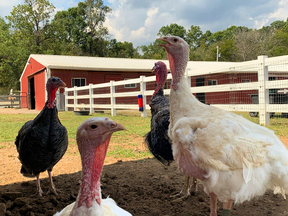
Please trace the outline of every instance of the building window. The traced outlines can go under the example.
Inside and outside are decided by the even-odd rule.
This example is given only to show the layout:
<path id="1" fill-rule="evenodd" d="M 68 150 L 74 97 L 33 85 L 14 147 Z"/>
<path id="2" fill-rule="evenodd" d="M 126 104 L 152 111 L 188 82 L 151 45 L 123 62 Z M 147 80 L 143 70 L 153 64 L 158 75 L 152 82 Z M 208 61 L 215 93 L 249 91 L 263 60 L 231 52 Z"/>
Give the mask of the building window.
<path id="1" fill-rule="evenodd" d="M 217 80 L 208 80 L 208 85 L 217 85 Z"/>
<path id="2" fill-rule="evenodd" d="M 241 83 L 242 81 L 242 83 L 246 83 L 250 82 L 250 79 L 242 79 Z"/>
<path id="3" fill-rule="evenodd" d="M 76 86 L 79 87 L 87 85 L 86 84 L 86 79 L 84 78 L 72 78 L 72 87 Z"/>
<path id="4" fill-rule="evenodd" d="M 136 88 L 137 86 L 137 84 L 136 83 L 132 83 L 130 84 L 126 84 L 125 83 L 124 88 Z M 127 80 L 129 79 L 125 79 L 123 80 Z"/>

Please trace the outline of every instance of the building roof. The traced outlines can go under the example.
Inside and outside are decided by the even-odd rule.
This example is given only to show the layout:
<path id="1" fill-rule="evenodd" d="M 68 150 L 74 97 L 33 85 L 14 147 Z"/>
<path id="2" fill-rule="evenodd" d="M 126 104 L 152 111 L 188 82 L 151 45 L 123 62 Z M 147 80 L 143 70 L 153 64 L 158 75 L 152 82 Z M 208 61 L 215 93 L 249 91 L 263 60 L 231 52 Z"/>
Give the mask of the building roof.
<path id="1" fill-rule="evenodd" d="M 153 59 L 142 59 L 120 58 L 97 57 L 77 56 L 53 55 L 35 54 L 31 54 L 29 58 L 27 63 L 31 57 L 47 68 L 54 69 L 69 69 L 82 70 L 105 71 L 142 71 L 146 72 L 151 70 L 155 62 L 160 61 Z M 211 67 L 218 66 L 216 67 L 230 65 L 232 62 L 193 61 L 189 61 L 188 67 L 192 69 L 196 68 Z M 167 66 L 169 69 L 169 64 L 168 60 L 162 60 Z"/>

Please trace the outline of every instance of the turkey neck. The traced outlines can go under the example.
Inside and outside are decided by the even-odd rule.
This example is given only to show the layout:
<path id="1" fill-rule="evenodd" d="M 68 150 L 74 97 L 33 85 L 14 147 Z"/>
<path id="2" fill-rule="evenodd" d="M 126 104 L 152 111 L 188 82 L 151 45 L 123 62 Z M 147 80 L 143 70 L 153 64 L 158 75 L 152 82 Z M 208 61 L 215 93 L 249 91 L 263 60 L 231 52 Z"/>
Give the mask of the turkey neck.
<path id="1" fill-rule="evenodd" d="M 101 204 L 101 196 L 100 181 L 100 177 L 104 162 L 106 156 L 107 150 L 111 136 L 105 141 L 105 142 L 97 147 L 94 146 L 93 143 L 89 143 L 89 140 L 84 140 L 84 144 L 78 147 L 81 154 L 82 170 L 82 174 L 80 190 L 77 200 L 78 200 L 77 208 L 85 204 L 88 209 L 91 205 L 94 199 L 100 206 Z"/>
<path id="2" fill-rule="evenodd" d="M 158 71 L 158 73 L 161 75 L 156 75 L 156 81 L 157 85 L 153 94 L 152 97 L 156 95 L 160 89 L 164 90 L 165 83 L 167 78 L 167 71 L 165 74 L 165 71 L 163 71 L 159 73 Z M 162 68 L 161 70 L 163 70 Z"/>
<path id="3" fill-rule="evenodd" d="M 56 96 L 56 91 L 57 93 L 58 88 L 54 88 L 56 89 L 47 89 L 48 93 L 47 107 L 51 109 L 52 108 L 55 106 L 55 102 L 54 104 Z"/>
<path id="4" fill-rule="evenodd" d="M 173 83 L 171 86 L 170 97 L 170 117 L 173 116 L 173 118 L 170 118 L 170 123 L 172 127 L 175 124 L 177 120 L 185 116 L 190 117 L 199 115 L 199 111 L 201 111 L 202 107 L 205 106 L 205 105 L 198 101 L 191 92 L 190 87 L 188 84 L 186 77 L 184 75 L 187 63 L 178 61 L 180 62 L 175 62 L 174 68 L 176 69 L 171 71 L 173 80 L 172 79 Z M 174 83 L 174 87 L 172 86 Z"/>

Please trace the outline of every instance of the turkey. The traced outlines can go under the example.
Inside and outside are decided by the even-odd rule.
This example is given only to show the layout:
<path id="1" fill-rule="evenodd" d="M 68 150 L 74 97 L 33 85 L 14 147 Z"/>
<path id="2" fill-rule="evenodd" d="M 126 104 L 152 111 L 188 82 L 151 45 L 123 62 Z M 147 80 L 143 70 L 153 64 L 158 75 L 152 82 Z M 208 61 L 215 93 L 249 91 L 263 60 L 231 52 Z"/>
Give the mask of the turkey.
<path id="1" fill-rule="evenodd" d="M 31 120 L 25 123 L 19 131 L 15 143 L 19 155 L 19 159 L 22 165 L 20 173 L 26 177 L 37 177 L 37 190 L 36 194 L 42 196 L 43 192 L 41 188 L 39 176 L 41 172 L 47 171 L 49 176 L 50 184 L 50 188 L 48 192 L 51 192 L 57 195 L 56 189 L 53 182 L 51 172 L 56 163 L 60 160 L 66 151 L 68 146 L 68 136 L 66 128 L 61 123 L 58 117 L 58 112 L 55 103 L 56 92 L 59 87 L 65 86 L 65 84 L 59 77 L 52 77 L 47 80 L 46 89 L 48 94 L 48 98 L 42 111 L 36 116 L 34 120 Z"/>
<path id="2" fill-rule="evenodd" d="M 102 199 L 100 184 L 100 177 L 111 136 L 114 132 L 127 129 L 122 125 L 113 121 L 106 117 L 95 117 L 84 121 L 78 128 L 76 138 L 79 151 L 81 156 L 82 168 L 82 175 L 80 189 L 77 198 L 75 202 L 65 207 L 62 211 L 55 214 L 54 216 L 120 216 L 131 216 L 131 214 L 117 206 L 114 200 L 110 198 Z"/>
<path id="3" fill-rule="evenodd" d="M 161 44 L 167 51 L 173 80 L 170 92 L 170 122 L 168 134 L 172 141 L 173 155 L 176 162 L 181 172 L 201 180 L 203 184 L 205 192 L 210 196 L 210 215 L 213 216 L 217 215 L 217 199 L 223 203 L 223 208 L 222 215 L 230 215 L 230 211 L 233 203 L 240 203 L 251 200 L 254 197 L 263 195 L 267 189 L 274 189 L 274 192 L 281 192 L 284 197 L 288 190 L 288 152 L 283 144 L 272 130 L 254 123 L 236 114 L 211 106 L 206 105 L 200 102 L 192 95 L 187 81 L 184 75 L 189 56 L 189 48 L 186 42 L 181 38 L 174 36 L 166 36 L 158 39 L 167 43 Z"/>
<path id="4" fill-rule="evenodd" d="M 151 112 L 151 122 L 150 126 L 151 130 L 145 135 L 145 142 L 147 145 L 150 152 L 163 164 L 169 166 L 173 159 L 172 149 L 169 137 L 168 136 L 168 130 L 170 115 L 169 98 L 165 97 L 163 91 L 164 87 L 167 77 L 168 71 L 165 63 L 161 61 L 157 61 L 155 65 L 152 70 L 156 76 L 156 81 L 157 85 L 150 102 Z M 175 197 L 180 196 L 179 200 L 190 195 L 189 176 L 185 176 L 184 184 L 182 189 L 178 195 L 177 193 Z M 197 188 L 197 179 L 193 178 L 193 186 L 191 192 L 192 194 L 196 194 Z"/>

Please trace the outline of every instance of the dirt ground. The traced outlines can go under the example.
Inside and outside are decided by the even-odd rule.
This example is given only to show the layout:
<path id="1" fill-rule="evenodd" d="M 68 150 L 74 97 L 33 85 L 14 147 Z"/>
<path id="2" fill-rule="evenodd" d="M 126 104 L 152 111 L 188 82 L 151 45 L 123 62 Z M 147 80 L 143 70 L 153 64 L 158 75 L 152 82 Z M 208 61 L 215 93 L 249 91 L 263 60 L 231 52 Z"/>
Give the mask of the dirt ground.
<path id="1" fill-rule="evenodd" d="M 197 196 L 192 196 L 180 202 L 173 202 L 174 198 L 170 197 L 171 194 L 180 191 L 184 180 L 183 175 L 179 172 L 175 162 L 166 168 L 154 159 L 148 158 L 143 160 L 133 161 L 127 161 L 123 158 L 118 159 L 106 157 L 101 179 L 103 198 L 109 196 L 115 200 L 119 206 L 125 209 L 136 216 L 185 216 L 191 215 L 200 216 L 209 215 L 209 197 L 204 193 L 202 185 L 200 184 Z M 81 164 L 78 150 L 76 145 L 70 145 L 67 152 L 59 163 L 54 167 L 53 174 L 54 183 L 59 192 L 59 196 L 51 195 L 45 195 L 41 198 L 32 196 L 36 190 L 36 183 L 35 179 L 28 179 L 21 176 L 20 171 L 20 163 L 17 157 L 17 153 L 13 143 L 4 143 L 6 147 L 0 150 L 0 216 L 5 215 L 26 216 L 37 216 L 52 215 L 67 205 L 75 201 L 78 193 L 80 183 L 79 182 L 81 175 Z M 235 205 L 230 216 L 241 216 L 245 215 L 254 216 L 271 215 L 275 216 L 288 215 L 288 203 L 280 194 L 274 195 L 272 191 L 267 191 L 262 197 L 240 205 Z M 41 185 L 44 192 L 48 191 L 49 183 L 46 173 L 41 173 Z M 218 205 L 218 215 L 221 215 L 221 202 Z M 283 138 L 282 141 L 287 144 L 288 140 Z M 26 110 L 17 110 L 18 113 L 22 113 Z M 139 138 L 139 142 L 143 142 L 143 139 Z M 116 144 L 110 143 L 110 147 Z"/>

